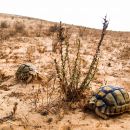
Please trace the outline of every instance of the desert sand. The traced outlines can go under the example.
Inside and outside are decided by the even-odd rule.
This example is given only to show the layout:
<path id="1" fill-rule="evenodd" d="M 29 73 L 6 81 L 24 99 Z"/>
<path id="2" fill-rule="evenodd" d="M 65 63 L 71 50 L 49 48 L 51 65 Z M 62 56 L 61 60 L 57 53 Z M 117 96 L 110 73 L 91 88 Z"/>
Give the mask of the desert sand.
<path id="1" fill-rule="evenodd" d="M 94 112 L 88 111 L 84 112 L 80 109 L 76 109 L 76 110 L 57 113 L 49 113 L 45 115 L 37 111 L 40 107 L 41 103 L 38 103 L 43 99 L 42 103 L 45 104 L 47 99 L 44 90 L 37 96 L 38 90 L 42 90 L 43 86 L 38 83 L 31 83 L 26 85 L 15 82 L 15 73 L 19 65 L 30 61 L 36 66 L 38 70 L 46 79 L 54 69 L 54 65 L 53 60 L 56 55 L 52 51 L 52 45 L 54 42 L 53 34 L 49 32 L 49 27 L 54 26 L 56 23 L 43 20 L 11 15 L 4 14 L 0 14 L 0 22 L 6 25 L 1 24 L 0 31 L 1 29 L 0 36 L 0 75 L 0 130 L 91 130 L 89 129 L 98 130 L 130 130 L 130 113 L 125 113 L 118 116 L 112 117 L 108 120 L 104 120 L 97 116 L 96 116 Z M 103 41 L 101 48 L 101 54 L 98 67 L 98 72 L 97 72 L 93 81 L 91 84 L 93 91 L 102 84 L 106 83 L 125 87 L 129 92 L 130 90 L 130 32 L 117 32 L 108 30 L 106 35 Z M 69 28 L 71 48 L 75 48 L 74 42 L 77 36 L 81 41 L 81 50 L 82 70 L 85 75 L 88 68 L 92 60 L 98 42 L 100 38 L 101 30 L 94 29 L 83 27 L 65 24 L 63 25 Z M 14 121 L 10 119 L 2 120 L 6 117 L 11 113 L 16 102 L 18 103 Z M 20 25 L 20 27 L 16 25 Z M 73 56 L 73 50 L 72 53 Z"/>

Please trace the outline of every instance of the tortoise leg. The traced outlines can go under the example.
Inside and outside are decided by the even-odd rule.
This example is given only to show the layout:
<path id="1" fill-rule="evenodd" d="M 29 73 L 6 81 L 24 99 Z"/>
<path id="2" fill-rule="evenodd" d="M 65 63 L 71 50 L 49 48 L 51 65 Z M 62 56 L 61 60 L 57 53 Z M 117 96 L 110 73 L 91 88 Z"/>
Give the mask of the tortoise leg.
<path id="1" fill-rule="evenodd" d="M 33 77 L 34 76 L 30 75 L 26 82 L 27 84 L 31 82 L 33 78 Z"/>
<path id="2" fill-rule="evenodd" d="M 100 112 L 98 108 L 96 108 L 95 111 L 95 113 L 99 116 L 104 119 L 108 119 L 108 116 Z"/>

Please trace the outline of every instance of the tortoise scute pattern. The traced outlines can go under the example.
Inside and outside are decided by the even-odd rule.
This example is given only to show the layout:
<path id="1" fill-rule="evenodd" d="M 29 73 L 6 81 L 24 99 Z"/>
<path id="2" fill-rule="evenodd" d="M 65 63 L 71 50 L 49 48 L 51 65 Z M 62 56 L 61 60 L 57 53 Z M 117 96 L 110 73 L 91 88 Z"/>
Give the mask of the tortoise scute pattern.
<path id="1" fill-rule="evenodd" d="M 15 75 L 17 80 L 18 81 L 24 83 L 28 83 L 32 82 L 37 75 L 37 71 L 34 65 L 30 64 L 21 64 L 17 70 Z"/>
<path id="2" fill-rule="evenodd" d="M 96 114 L 105 119 L 106 119 L 109 117 L 107 116 L 119 114 L 123 113 L 127 111 L 130 111 L 130 98 L 128 93 L 124 88 L 111 86 L 110 85 L 108 86 L 104 86 L 99 88 L 97 92 L 96 92 L 94 96 L 95 98 L 95 102 L 94 100 L 95 106 L 95 110 Z"/>

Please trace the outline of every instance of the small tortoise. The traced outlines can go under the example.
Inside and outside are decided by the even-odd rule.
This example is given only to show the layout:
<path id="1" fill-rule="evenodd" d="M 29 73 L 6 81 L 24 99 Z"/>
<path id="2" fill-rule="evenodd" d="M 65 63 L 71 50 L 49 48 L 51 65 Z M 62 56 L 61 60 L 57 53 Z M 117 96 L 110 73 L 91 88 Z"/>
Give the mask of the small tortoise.
<path id="1" fill-rule="evenodd" d="M 124 88 L 111 86 L 112 85 L 107 85 L 109 86 L 103 86 L 98 89 L 92 97 L 89 102 L 89 105 L 88 105 L 91 110 L 95 110 L 95 112 L 96 114 L 104 119 L 108 119 L 109 116 L 114 115 L 120 114 L 125 112 L 130 111 L 130 98 L 128 93 Z"/>
<path id="2" fill-rule="evenodd" d="M 35 66 L 30 63 L 25 63 L 27 64 L 21 64 L 17 70 L 15 74 L 17 82 L 18 81 L 23 83 L 27 83 L 25 84 L 32 82 L 34 79 L 41 78 L 39 75 L 38 71 L 37 71 Z"/>

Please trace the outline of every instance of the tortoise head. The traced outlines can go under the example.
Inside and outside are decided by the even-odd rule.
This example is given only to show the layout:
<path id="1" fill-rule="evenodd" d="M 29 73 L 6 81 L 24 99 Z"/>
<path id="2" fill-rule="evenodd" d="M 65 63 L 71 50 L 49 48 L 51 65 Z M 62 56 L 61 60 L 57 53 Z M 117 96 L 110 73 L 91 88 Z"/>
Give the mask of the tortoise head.
<path id="1" fill-rule="evenodd" d="M 95 96 L 93 96 L 89 101 L 88 108 L 92 110 L 95 110 L 96 104 L 96 100 L 97 100 Z"/>

